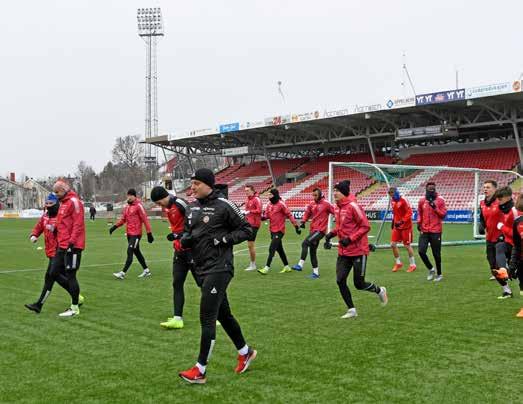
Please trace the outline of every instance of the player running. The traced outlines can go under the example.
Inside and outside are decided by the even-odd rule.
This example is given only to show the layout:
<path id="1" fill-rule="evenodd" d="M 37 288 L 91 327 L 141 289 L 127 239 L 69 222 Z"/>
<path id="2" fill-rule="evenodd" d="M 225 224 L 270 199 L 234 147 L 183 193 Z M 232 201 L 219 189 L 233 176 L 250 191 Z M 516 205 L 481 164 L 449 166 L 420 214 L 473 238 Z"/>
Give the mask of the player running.
<path id="1" fill-rule="evenodd" d="M 269 273 L 272 261 L 276 252 L 278 252 L 284 266 L 282 270 L 278 273 L 286 273 L 292 271 L 288 263 L 287 257 L 285 253 L 282 241 L 285 234 L 285 222 L 287 217 L 294 226 L 297 234 L 301 234 L 301 231 L 297 222 L 290 211 L 282 200 L 277 189 L 275 188 L 270 190 L 272 197 L 269 199 L 270 203 L 266 206 L 264 220 L 268 219 L 270 223 L 269 227 L 271 236 L 271 243 L 269 249 L 269 255 L 267 259 L 266 266 L 258 271 L 260 274 L 265 275 Z"/>
<path id="2" fill-rule="evenodd" d="M 182 248 L 180 238 L 183 233 L 185 216 L 187 209 L 187 203 L 182 199 L 168 193 L 164 187 L 160 186 L 155 186 L 151 192 L 151 200 L 161 207 L 166 214 L 170 224 L 171 233 L 166 236 L 167 240 L 173 242 L 174 253 L 172 273 L 173 277 L 173 299 L 174 315 L 165 322 L 160 323 L 161 327 L 168 329 L 180 329 L 184 327 L 183 316 L 183 311 L 185 299 L 184 290 L 184 284 L 188 273 L 191 272 L 193 277 L 196 281 L 195 275 L 193 271 L 193 259 L 190 250 Z"/>
<path id="3" fill-rule="evenodd" d="M 443 220 L 447 212 L 444 199 L 436 193 L 436 185 L 433 181 L 426 184 L 426 195 L 419 200 L 418 207 L 417 227 L 420 234 L 419 239 L 418 252 L 428 271 L 427 281 L 431 281 L 440 282 L 443 278 L 442 274 L 441 255 Z M 436 272 L 428 257 L 427 252 L 429 244 L 430 244 L 436 267 Z"/>
<path id="4" fill-rule="evenodd" d="M 326 235 L 328 225 L 329 215 L 335 213 L 335 208 L 325 198 L 320 188 L 315 188 L 312 193 L 313 199 L 307 206 L 301 222 L 300 228 L 304 229 L 307 221 L 311 218 L 310 232 L 303 242 L 300 261 L 291 268 L 297 271 L 302 271 L 309 249 L 313 273 L 308 278 L 317 279 L 320 277 L 319 272 L 319 268 L 317 255 L 317 251 L 320 241 Z"/>
<path id="5" fill-rule="evenodd" d="M 408 252 L 409 260 L 409 267 L 407 272 L 414 272 L 416 269 L 414 254 L 411 244 L 413 236 L 412 221 L 412 209 L 408 201 L 402 197 L 399 191 L 396 187 L 392 187 L 387 191 L 391 201 L 393 216 L 391 224 L 391 246 L 395 262 L 392 272 L 396 272 L 404 266 L 401 260 L 397 243 L 402 242 Z"/>
<path id="6" fill-rule="evenodd" d="M 233 277 L 234 267 L 233 246 L 247 240 L 251 235 L 252 229 L 237 207 L 214 190 L 215 178 L 210 169 L 198 169 L 192 178 L 191 189 L 196 200 L 189 205 L 185 223 L 185 232 L 180 240 L 183 248 L 189 248 L 193 251 L 194 267 L 201 288 L 200 315 L 201 330 L 200 351 L 196 365 L 189 369 L 179 373 L 180 377 L 190 383 L 202 384 L 206 382 L 206 369 L 216 338 L 216 320 L 218 320 L 238 351 L 238 360 L 235 372 L 239 374 L 245 372 L 256 357 L 257 351 L 247 345 L 239 324 L 231 312 L 226 290 Z"/>
<path id="7" fill-rule="evenodd" d="M 483 190 L 485 197 L 480 203 L 480 218 L 479 233 L 486 235 L 486 254 L 491 273 L 491 277 L 490 280 L 496 280 L 494 273 L 497 269 L 496 260 L 496 246 L 498 239 L 502 234 L 501 230 L 498 230 L 497 225 L 503 218 L 504 214 L 500 211 L 498 202 L 496 196 L 497 186 L 497 182 L 493 180 L 488 180 L 483 183 Z"/>
<path id="8" fill-rule="evenodd" d="M 127 193 L 127 205 L 123 210 L 122 215 L 119 221 L 109 229 L 109 234 L 111 234 L 125 223 L 126 225 L 126 233 L 128 242 L 127 253 L 127 258 L 122 270 L 112 274 L 117 278 L 123 280 L 133 261 L 134 254 L 144 270 L 138 277 L 143 279 L 152 275 L 147 265 L 139 245 L 142 235 L 142 225 L 145 225 L 148 243 L 152 243 L 154 240 L 149 220 L 141 202 L 137 197 L 136 190 L 131 188 Z"/>
<path id="9" fill-rule="evenodd" d="M 509 265 L 510 273 L 510 277 L 513 279 L 518 279 L 519 281 L 520 296 L 523 297 L 523 216 L 520 216 L 514 220 L 513 227 L 513 248 Z M 519 212 L 523 212 L 523 193 L 517 196 L 515 207 Z M 523 308 L 515 315 L 519 318 L 523 318 Z"/>
<path id="10" fill-rule="evenodd" d="M 335 229 L 326 235 L 324 249 L 332 249 L 331 239 L 337 236 L 339 241 L 338 248 L 338 256 L 336 266 L 336 280 L 342 297 L 348 310 L 341 318 L 346 319 L 358 317 L 347 282 L 350 271 L 354 268 L 353 278 L 356 289 L 376 293 L 384 306 L 388 303 L 388 298 L 386 288 L 365 281 L 367 258 L 369 251 L 369 247 L 367 234 L 371 229 L 365 213 L 362 208 L 358 205 L 354 196 L 350 195 L 350 181 L 344 180 L 334 185 L 334 199 L 339 209 L 335 212 L 336 224 Z"/>
<path id="11" fill-rule="evenodd" d="M 250 260 L 250 265 L 244 270 L 249 271 L 253 271 L 257 269 L 256 262 L 256 255 L 255 242 L 259 228 L 261 224 L 262 206 L 262 202 L 257 193 L 252 185 L 248 185 L 244 188 L 247 195 L 247 200 L 244 207 L 245 217 L 252 229 L 252 234 L 248 241 L 248 245 Z"/>
<path id="12" fill-rule="evenodd" d="M 508 284 L 508 264 L 512 254 L 513 242 L 513 227 L 514 221 L 518 218 L 519 214 L 514 205 L 512 189 L 507 186 L 499 189 L 496 193 L 499 209 L 503 213 L 503 217 L 501 221 L 497 223 L 497 228 L 502 233 L 498 238 L 496 245 L 496 265 L 497 269 L 493 272 L 502 287 L 503 291 L 502 295 L 497 299 L 507 299 L 513 296 L 510 286 Z"/>
<path id="13" fill-rule="evenodd" d="M 44 233 L 45 249 L 45 253 L 49 260 L 47 269 L 44 280 L 44 285 L 40 296 L 36 302 L 31 304 L 25 304 L 26 308 L 37 313 L 40 313 L 45 302 L 51 293 L 54 283 L 50 274 L 53 258 L 56 255 L 57 245 L 56 224 L 59 207 L 59 202 L 57 196 L 51 192 L 46 199 L 45 204 L 45 211 L 31 232 L 30 239 L 31 243 L 36 243 L 40 235 Z M 56 282 L 72 296 L 69 287 L 69 281 L 65 275 L 59 274 L 56 278 Z M 84 297 L 79 294 L 79 306 L 83 303 Z"/>

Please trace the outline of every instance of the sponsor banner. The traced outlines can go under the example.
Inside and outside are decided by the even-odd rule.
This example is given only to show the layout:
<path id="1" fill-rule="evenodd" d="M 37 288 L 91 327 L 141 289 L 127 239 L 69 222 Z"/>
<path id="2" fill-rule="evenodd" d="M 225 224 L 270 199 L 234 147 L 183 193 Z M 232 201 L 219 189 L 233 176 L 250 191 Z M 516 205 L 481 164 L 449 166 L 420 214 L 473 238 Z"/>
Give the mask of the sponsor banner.
<path id="1" fill-rule="evenodd" d="M 303 218 L 305 210 L 294 210 L 290 212 L 292 213 L 292 214 L 296 220 L 301 220 Z"/>
<path id="2" fill-rule="evenodd" d="M 298 122 L 308 121 L 318 119 L 320 118 L 320 114 L 319 111 L 314 111 L 312 112 L 305 113 L 299 114 L 292 114 L 291 118 L 291 122 L 295 123 Z"/>
<path id="3" fill-rule="evenodd" d="M 289 114 L 287 115 L 280 115 L 272 117 L 266 118 L 264 119 L 265 126 L 277 126 L 289 123 L 291 122 L 291 115 Z"/>
<path id="4" fill-rule="evenodd" d="M 359 105 L 355 105 L 352 110 L 352 114 L 365 113 L 378 111 L 383 109 L 382 104 L 374 104 L 370 105 L 362 105 L 364 106 Z"/>
<path id="5" fill-rule="evenodd" d="M 451 90 L 433 93 L 424 94 L 416 95 L 416 105 L 426 105 L 443 103 L 464 100 L 465 98 L 465 89 L 458 89 L 456 90 Z"/>
<path id="6" fill-rule="evenodd" d="M 211 135 L 219 133 L 218 129 L 216 128 L 204 128 L 206 129 L 201 129 L 190 131 L 189 134 L 190 137 L 196 137 L 200 136 Z"/>
<path id="7" fill-rule="evenodd" d="M 444 220 L 445 222 L 456 223 L 469 223 L 473 222 L 473 211 L 469 210 L 449 210 Z M 366 213 L 368 220 L 379 221 L 383 220 L 386 211 L 366 211 Z M 416 225 L 417 217 L 417 211 L 413 211 L 413 215 L 412 218 L 414 227 Z M 385 221 L 392 221 L 392 213 L 390 210 L 385 217 Z"/>
<path id="8" fill-rule="evenodd" d="M 388 109 L 396 109 L 415 106 L 416 105 L 416 101 L 415 97 L 410 97 L 406 98 L 392 98 L 388 100 L 385 104 Z"/>
<path id="9" fill-rule="evenodd" d="M 243 147 L 239 147 L 224 149 L 222 149 L 222 156 L 226 157 L 244 155 L 249 153 L 249 147 L 247 146 L 241 146 Z"/>
<path id="10" fill-rule="evenodd" d="M 470 88 L 466 88 L 466 99 L 470 99 L 496 95 L 510 93 L 514 91 L 521 91 L 521 86 L 519 81 L 513 82 L 508 82 L 496 84 L 474 87 Z M 515 82 L 517 90 L 514 90 L 514 84 Z"/>
<path id="11" fill-rule="evenodd" d="M 265 122 L 263 121 L 249 121 L 241 124 L 240 127 L 242 129 L 247 129 L 258 128 L 266 126 Z"/>
<path id="12" fill-rule="evenodd" d="M 350 113 L 348 108 L 346 108 L 344 109 L 334 110 L 330 111 L 324 110 L 323 117 L 326 118 L 330 118 L 344 116 L 349 115 Z"/>
<path id="13" fill-rule="evenodd" d="M 232 132 L 237 131 L 240 129 L 240 125 L 239 122 L 237 122 L 233 123 L 223 124 L 219 126 L 219 132 L 222 133 Z"/>

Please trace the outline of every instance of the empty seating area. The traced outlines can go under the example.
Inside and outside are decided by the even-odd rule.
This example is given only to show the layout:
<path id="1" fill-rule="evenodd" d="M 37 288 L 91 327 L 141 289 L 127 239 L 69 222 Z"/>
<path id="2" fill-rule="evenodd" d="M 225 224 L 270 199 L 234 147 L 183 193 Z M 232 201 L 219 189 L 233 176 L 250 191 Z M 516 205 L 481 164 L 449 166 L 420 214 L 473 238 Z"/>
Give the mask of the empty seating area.
<path id="1" fill-rule="evenodd" d="M 281 195 L 291 209 L 302 209 L 310 202 L 312 190 L 317 187 L 327 193 L 328 185 L 328 170 L 330 161 L 345 162 L 372 162 L 370 154 L 360 154 L 325 156 L 314 159 L 303 158 L 271 161 L 272 168 L 275 176 L 279 178 L 286 173 L 295 172 L 305 173 L 304 177 L 295 182 L 282 184 L 278 187 Z M 425 186 L 428 181 L 435 181 L 438 191 L 446 201 L 449 209 L 456 210 L 472 209 L 474 201 L 474 174 L 469 172 L 454 172 L 447 170 L 426 169 L 411 172 L 400 182 L 406 186 L 401 191 L 415 208 L 420 197 L 424 195 Z M 474 167 L 485 169 L 495 169 L 512 170 L 519 160 L 517 151 L 514 147 L 488 150 L 449 152 L 429 154 L 414 154 L 400 163 L 406 165 L 429 166 Z M 244 204 L 246 197 L 244 189 L 245 185 L 252 184 L 259 193 L 267 192 L 272 183 L 267 161 L 258 161 L 248 164 L 235 164 L 217 173 L 217 182 L 229 184 L 229 198 L 240 206 Z M 360 203 L 368 210 L 380 210 L 386 208 L 388 201 L 386 187 L 361 170 L 337 167 L 334 177 L 335 182 L 347 178 L 351 180 L 351 192 L 356 194 Z M 494 173 L 481 175 L 481 182 L 488 178 L 496 179 L 501 185 L 506 185 L 514 180 L 515 176 Z M 381 156 L 377 158 L 379 164 L 392 164 L 392 158 Z M 267 196 L 261 199 L 267 204 Z"/>

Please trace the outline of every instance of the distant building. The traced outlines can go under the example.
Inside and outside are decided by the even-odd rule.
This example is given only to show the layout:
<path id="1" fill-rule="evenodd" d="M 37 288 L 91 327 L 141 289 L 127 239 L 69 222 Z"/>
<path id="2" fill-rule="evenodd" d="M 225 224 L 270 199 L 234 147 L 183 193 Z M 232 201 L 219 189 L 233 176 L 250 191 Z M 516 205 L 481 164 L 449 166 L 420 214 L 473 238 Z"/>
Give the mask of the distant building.
<path id="1" fill-rule="evenodd" d="M 31 179 L 22 184 L 0 177 L 0 210 L 9 210 L 20 211 L 26 209 L 35 209 L 42 208 L 44 205 L 45 199 L 49 191 L 39 183 Z"/>

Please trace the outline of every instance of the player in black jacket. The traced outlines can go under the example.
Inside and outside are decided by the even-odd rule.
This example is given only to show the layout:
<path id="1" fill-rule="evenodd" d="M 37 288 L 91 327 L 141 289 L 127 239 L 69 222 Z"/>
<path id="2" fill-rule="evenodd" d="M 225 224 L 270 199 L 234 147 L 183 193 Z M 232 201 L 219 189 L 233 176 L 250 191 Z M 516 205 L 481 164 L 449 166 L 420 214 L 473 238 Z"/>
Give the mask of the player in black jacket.
<path id="1" fill-rule="evenodd" d="M 523 216 L 520 216 L 514 220 L 513 227 L 513 247 L 509 266 L 510 278 L 519 280 L 520 296 L 523 296 L 523 220 Z M 523 194 L 519 194 L 517 198 L 515 206 L 519 212 L 523 212 Z M 518 317 L 523 318 L 523 309 L 522 307 L 517 316 Z"/>
<path id="2" fill-rule="evenodd" d="M 191 189 L 196 199 L 187 209 L 184 232 L 180 240 L 183 248 L 191 248 L 193 253 L 194 267 L 201 289 L 200 316 L 201 329 L 200 352 L 196 365 L 189 370 L 179 373 L 180 377 L 190 383 L 202 384 L 206 382 L 206 367 L 214 346 L 216 335 L 216 320 L 220 321 L 221 325 L 236 347 L 239 353 L 236 373 L 243 373 L 258 353 L 246 344 L 240 326 L 231 312 L 226 292 L 227 287 L 233 276 L 233 246 L 249 239 L 253 230 L 237 207 L 213 189 L 215 181 L 213 172 L 206 168 L 197 170 L 192 178 Z"/>

